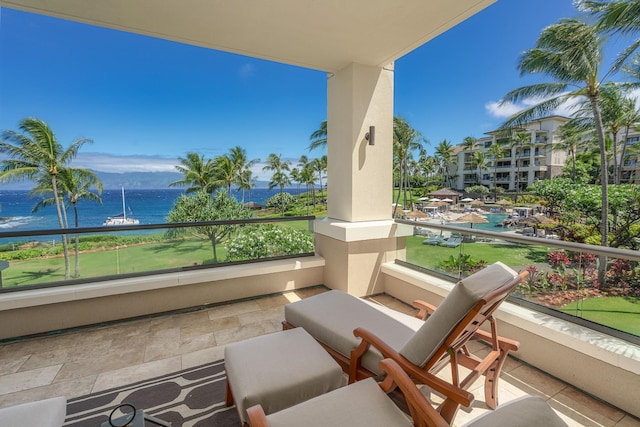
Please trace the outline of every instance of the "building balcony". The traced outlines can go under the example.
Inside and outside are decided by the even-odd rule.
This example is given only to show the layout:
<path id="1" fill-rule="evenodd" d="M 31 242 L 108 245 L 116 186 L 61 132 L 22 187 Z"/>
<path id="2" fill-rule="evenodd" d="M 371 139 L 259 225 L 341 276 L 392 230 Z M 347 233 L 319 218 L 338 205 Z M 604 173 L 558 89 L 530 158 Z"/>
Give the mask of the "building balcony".
<path id="1" fill-rule="evenodd" d="M 220 359 L 225 345 L 231 342 L 280 330 L 283 304 L 326 290 L 336 264 L 330 251 L 327 257 L 319 255 L 270 260 L 262 262 L 99 281 L 0 293 L 0 323 L 4 341 L 0 345 L 0 359 L 4 368 L 0 373 L 0 407 L 54 395 L 78 396 Z M 502 335 L 521 341 L 521 349 L 509 360 L 501 381 L 500 399 L 504 402 L 523 394 L 543 395 L 571 425 L 637 425 L 635 397 L 628 392 L 640 375 L 640 346 L 512 302 L 506 302 L 496 315 Z M 418 298 L 437 305 L 451 288 L 451 282 L 434 273 L 413 268 L 392 259 L 406 255 L 409 261 L 427 246 L 416 248 L 412 231 L 414 222 L 400 221 L 397 232 L 398 248 L 391 259 L 380 264 L 376 284 L 368 292 L 377 301 L 403 311 L 412 310 L 407 304 Z M 486 410 L 480 399 L 469 409 L 459 411 L 457 424 Z M 482 400 L 482 383 L 470 390 Z M 508 237 L 532 244 L 529 237 Z M 317 219 L 315 229 L 321 230 L 322 221 Z M 554 241 L 544 240 L 545 245 L 552 245 Z M 445 248 L 431 248 L 437 251 L 450 250 Z M 481 346 L 472 351 L 485 351 Z"/>
<path id="2" fill-rule="evenodd" d="M 0 379 L 0 407 L 36 400 L 53 395 L 64 395 L 71 398 L 122 386 L 222 359 L 225 345 L 238 341 L 278 331 L 284 318 L 284 305 L 327 290 L 323 285 L 191 310 L 135 319 L 72 331 L 52 336 L 28 339 L 0 345 L 0 357 L 4 366 Z M 570 426 L 636 426 L 638 421 L 630 415 L 596 399 L 561 381 L 511 356 L 504 367 L 500 383 L 499 397 L 502 404 L 523 395 L 533 394 L 542 396 Z M 469 389 L 477 398 L 471 408 L 460 408 L 454 422 L 459 425 L 488 411 L 483 401 L 482 380 Z M 416 314 L 412 307 L 387 294 L 382 294 L 369 298 L 374 302 L 405 313 Z M 480 345 L 471 348 L 475 354 L 487 351 Z"/>

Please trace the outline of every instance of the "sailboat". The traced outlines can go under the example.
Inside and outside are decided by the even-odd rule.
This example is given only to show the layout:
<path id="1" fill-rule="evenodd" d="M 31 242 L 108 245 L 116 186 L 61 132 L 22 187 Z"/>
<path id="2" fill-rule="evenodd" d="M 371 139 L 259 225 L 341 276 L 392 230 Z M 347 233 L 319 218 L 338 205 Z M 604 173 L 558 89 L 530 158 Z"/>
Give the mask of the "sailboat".
<path id="1" fill-rule="evenodd" d="M 108 217 L 103 223 L 103 226 L 129 225 L 139 225 L 139 220 L 129 217 L 127 217 L 126 212 L 125 195 L 124 191 L 124 187 L 122 187 L 122 213 L 118 215 Z"/>

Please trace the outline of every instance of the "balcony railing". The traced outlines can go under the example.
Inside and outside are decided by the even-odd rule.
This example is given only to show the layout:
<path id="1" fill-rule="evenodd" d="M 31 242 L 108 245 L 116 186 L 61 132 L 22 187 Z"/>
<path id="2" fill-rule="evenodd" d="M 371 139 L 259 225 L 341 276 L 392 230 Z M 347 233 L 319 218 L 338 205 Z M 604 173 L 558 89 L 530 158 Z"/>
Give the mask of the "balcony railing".
<path id="1" fill-rule="evenodd" d="M 314 255 L 312 225 L 315 216 L 264 218 L 238 220 L 138 225 L 0 232 L 0 267 L 5 266 L 0 272 L 0 292 L 10 292 L 39 287 L 58 286 L 164 273 L 216 267 L 234 264 Z M 68 241 L 68 274 L 66 271 L 62 240 L 64 235 Z"/>
<path id="2" fill-rule="evenodd" d="M 640 343 L 640 253 L 636 251 L 560 241 L 542 225 L 532 225 L 507 229 L 512 232 L 499 232 L 479 230 L 466 223 L 455 226 L 401 220 L 395 220 L 400 223 L 414 226 L 415 234 L 407 239 L 406 264 L 454 281 L 470 274 L 485 265 L 500 261 L 519 271 L 527 269 L 530 273 L 526 282 L 520 285 L 512 298 L 515 303 L 542 311 L 621 338 L 636 344 Z M 601 262 L 606 262 L 605 282 L 600 283 L 598 267 Z"/>

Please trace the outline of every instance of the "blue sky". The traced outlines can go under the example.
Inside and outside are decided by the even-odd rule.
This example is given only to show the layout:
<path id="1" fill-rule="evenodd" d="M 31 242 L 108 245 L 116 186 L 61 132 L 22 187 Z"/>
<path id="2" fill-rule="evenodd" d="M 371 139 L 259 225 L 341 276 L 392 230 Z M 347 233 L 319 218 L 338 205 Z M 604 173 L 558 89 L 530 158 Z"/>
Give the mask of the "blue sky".
<path id="1" fill-rule="evenodd" d="M 47 122 L 65 146 L 78 137 L 92 138 L 94 143 L 83 148 L 76 165 L 111 172 L 151 170 L 172 171 L 177 158 L 192 150 L 213 158 L 238 144 L 246 149 L 250 158 L 264 159 L 272 152 L 296 161 L 303 153 L 312 157 L 324 154 L 318 151 L 308 153 L 309 136 L 326 117 L 326 77 L 325 73 L 36 15 L 0 7 L 0 129 L 15 129 L 22 118 L 33 115 Z M 561 18 L 577 16 L 571 0 L 500 0 L 488 8 L 397 61 L 395 65 L 395 114 L 405 117 L 434 147 L 445 138 L 456 145 L 466 136 L 480 137 L 499 126 L 512 110 L 495 105 L 506 92 L 536 80 L 519 76 L 516 66 L 520 52 L 533 46 L 541 30 Z"/>

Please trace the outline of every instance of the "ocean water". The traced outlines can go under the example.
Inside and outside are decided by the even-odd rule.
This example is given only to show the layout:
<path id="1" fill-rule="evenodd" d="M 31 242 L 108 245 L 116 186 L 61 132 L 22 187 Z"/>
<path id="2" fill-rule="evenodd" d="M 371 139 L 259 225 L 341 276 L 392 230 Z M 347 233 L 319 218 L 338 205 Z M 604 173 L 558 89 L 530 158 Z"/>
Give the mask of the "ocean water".
<path id="1" fill-rule="evenodd" d="M 32 210 L 39 200 L 30 197 L 28 191 L 18 191 L 0 190 L 0 232 L 7 231 L 58 229 L 58 219 L 54 206 L 43 208 L 32 214 Z M 177 199 L 184 191 L 179 189 L 161 189 L 159 190 L 125 190 L 127 216 L 138 219 L 141 224 L 161 224 L 166 222 L 166 217 Z M 117 215 L 122 212 L 122 201 L 121 190 L 105 190 L 102 195 L 102 204 L 88 201 L 79 201 L 78 206 L 79 227 L 90 227 L 101 226 L 107 217 Z M 245 192 L 245 202 L 251 201 L 262 204 L 270 197 L 278 193 L 279 189 L 262 189 L 252 189 L 250 200 Z M 67 212 L 69 224 L 73 226 L 73 210 L 71 207 Z M 242 193 L 237 191 L 232 191 L 232 195 L 241 202 Z M 291 194 L 297 194 L 297 189 L 284 189 Z"/>

